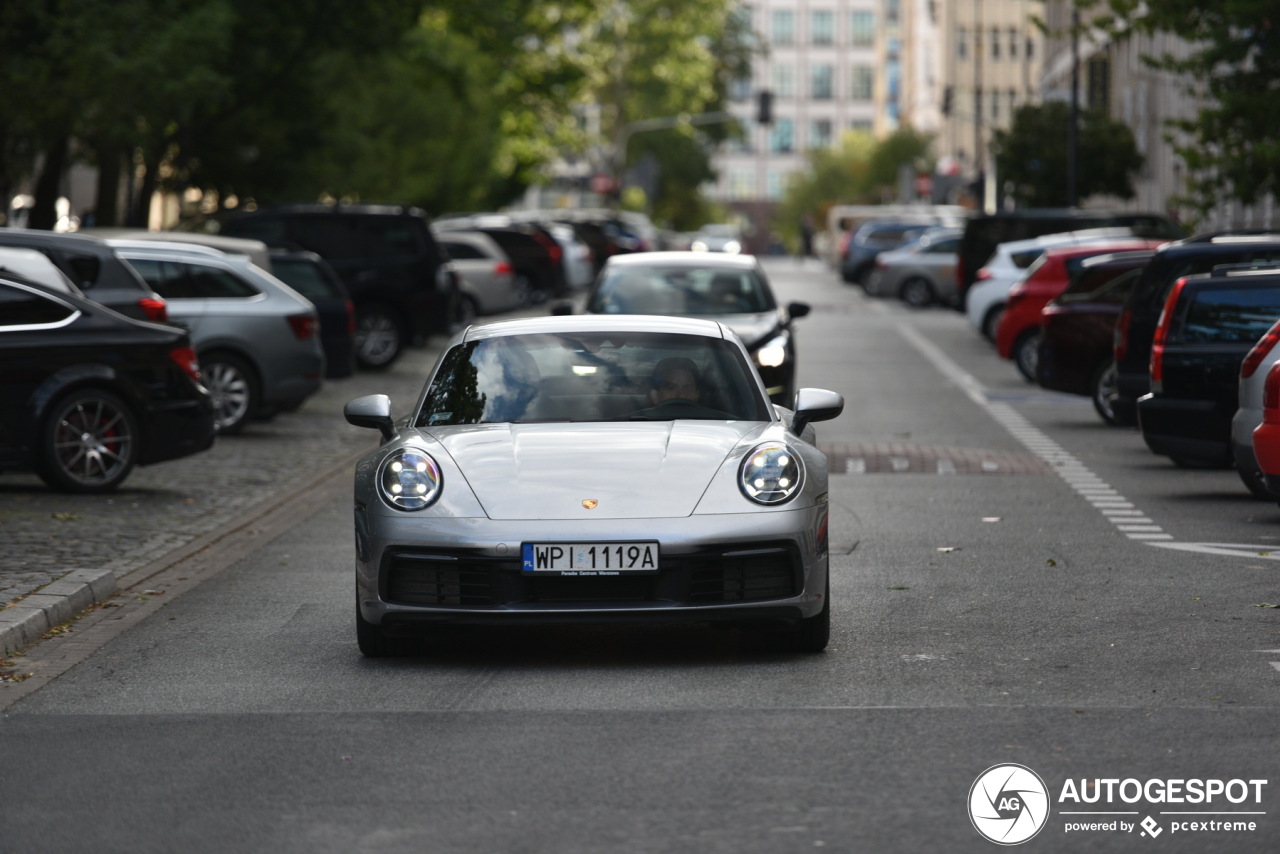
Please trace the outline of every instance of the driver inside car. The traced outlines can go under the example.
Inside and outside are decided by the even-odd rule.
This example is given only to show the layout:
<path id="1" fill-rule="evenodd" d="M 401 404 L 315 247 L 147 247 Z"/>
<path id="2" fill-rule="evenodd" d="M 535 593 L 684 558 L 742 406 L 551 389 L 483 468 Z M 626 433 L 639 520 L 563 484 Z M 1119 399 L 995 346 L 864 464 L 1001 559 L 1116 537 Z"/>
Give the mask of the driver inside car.
<path id="1" fill-rule="evenodd" d="M 696 365 L 690 359 L 674 357 L 661 360 L 655 367 L 652 377 L 652 388 L 649 393 L 650 400 L 655 405 L 674 399 L 680 399 L 696 402 L 700 400 L 700 390 Z"/>

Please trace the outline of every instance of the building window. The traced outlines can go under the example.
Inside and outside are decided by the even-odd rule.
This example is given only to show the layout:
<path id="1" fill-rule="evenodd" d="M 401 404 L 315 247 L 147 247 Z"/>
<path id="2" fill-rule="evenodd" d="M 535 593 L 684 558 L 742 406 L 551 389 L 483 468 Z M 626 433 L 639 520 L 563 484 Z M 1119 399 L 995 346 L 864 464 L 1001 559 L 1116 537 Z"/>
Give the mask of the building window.
<path id="1" fill-rule="evenodd" d="M 794 123 L 792 119 L 787 118 L 776 119 L 771 129 L 770 151 L 774 153 L 791 153 L 794 149 Z"/>
<path id="2" fill-rule="evenodd" d="M 1024 57 L 1028 60 L 1034 59 L 1035 51 L 1035 45 L 1032 38 L 1028 36 L 1025 45 Z"/>
<path id="3" fill-rule="evenodd" d="M 833 129 L 832 122 L 828 119 L 819 119 L 813 121 L 810 126 L 809 137 L 809 145 L 810 149 L 827 148 L 831 147 Z"/>
<path id="4" fill-rule="evenodd" d="M 794 66 L 787 64 L 778 64 L 773 66 L 772 74 L 773 91 L 776 99 L 790 99 L 795 97 L 795 71 Z"/>
<path id="5" fill-rule="evenodd" d="M 1010 59 L 1016 59 L 1018 54 L 1019 33 L 1016 28 L 1012 27 L 1008 29 L 1008 53 Z"/>
<path id="6" fill-rule="evenodd" d="M 899 24 L 900 20 L 900 0 L 884 0 L 884 6 L 886 21 L 888 25 L 893 26 Z"/>
<path id="7" fill-rule="evenodd" d="M 850 43 L 855 46 L 872 46 L 875 42 L 875 14 L 871 11 L 852 11 L 850 18 Z"/>
<path id="8" fill-rule="evenodd" d="M 850 130 L 856 133 L 871 133 L 873 130 L 873 122 L 868 119 L 855 119 L 850 122 Z"/>
<path id="9" fill-rule="evenodd" d="M 1001 58 L 1001 34 L 999 29 L 993 27 L 990 32 L 991 59 L 998 60 Z"/>
<path id="10" fill-rule="evenodd" d="M 814 45 L 834 45 L 834 13 L 830 11 L 812 11 L 810 19 L 810 37 Z"/>
<path id="11" fill-rule="evenodd" d="M 958 28 L 956 32 L 956 56 L 958 60 L 963 61 L 967 60 L 968 56 L 968 33 L 966 29 L 962 28 Z"/>
<path id="12" fill-rule="evenodd" d="M 784 173 L 777 171 L 769 171 L 766 176 L 766 198 L 774 201 L 782 199 L 783 194 L 785 177 Z"/>
<path id="13" fill-rule="evenodd" d="M 729 98 L 733 101 L 744 101 L 752 99 L 753 81 L 748 77 L 740 77 L 732 80 L 729 89 Z"/>
<path id="14" fill-rule="evenodd" d="M 990 112 L 992 120 L 998 120 L 1000 116 L 1000 92 L 997 90 L 993 90 L 990 95 Z"/>
<path id="15" fill-rule="evenodd" d="M 792 45 L 795 39 L 794 24 L 794 12 L 789 10 L 775 10 L 772 14 L 772 23 L 771 42 L 775 45 Z"/>
<path id="16" fill-rule="evenodd" d="M 833 66 L 826 64 L 820 64 L 811 67 L 811 98 L 815 100 L 829 100 L 833 98 Z"/>
<path id="17" fill-rule="evenodd" d="M 730 173 L 729 178 L 729 198 L 736 200 L 753 199 L 756 194 L 755 172 L 748 170 L 737 170 Z"/>
<path id="18" fill-rule="evenodd" d="M 874 87 L 874 69 L 869 66 L 855 66 L 852 70 L 852 75 L 850 96 L 851 100 L 860 101 L 869 101 L 873 99 Z"/>

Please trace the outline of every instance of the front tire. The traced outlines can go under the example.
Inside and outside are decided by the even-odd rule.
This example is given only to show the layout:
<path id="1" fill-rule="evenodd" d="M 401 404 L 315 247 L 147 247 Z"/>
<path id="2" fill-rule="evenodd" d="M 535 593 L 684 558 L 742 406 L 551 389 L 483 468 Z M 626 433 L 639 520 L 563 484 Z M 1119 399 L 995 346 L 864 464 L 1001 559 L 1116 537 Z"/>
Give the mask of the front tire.
<path id="1" fill-rule="evenodd" d="M 386 369 L 400 356 L 404 346 L 404 335 L 399 324 L 388 308 L 380 305 L 361 307 L 357 314 L 357 325 L 355 337 L 356 360 L 359 366 L 366 369 L 379 370 Z"/>
<path id="2" fill-rule="evenodd" d="M 914 276 L 904 281 L 900 289 L 899 294 L 900 299 L 907 305 L 914 308 L 923 308 L 931 305 L 937 300 L 932 287 L 927 280 L 919 276 Z"/>
<path id="3" fill-rule="evenodd" d="M 138 421 L 131 409 L 120 397 L 106 390 L 84 388 L 74 390 L 56 402 L 41 428 L 37 474 L 50 487 L 61 491 L 84 494 L 103 493 L 115 490 L 130 473 L 138 458 Z"/>
<path id="4" fill-rule="evenodd" d="M 360 652 L 366 657 L 373 658 L 388 657 L 401 654 L 404 645 L 393 639 L 388 638 L 380 626 L 369 622 L 364 619 L 357 601 L 356 610 L 356 626 L 357 642 Z"/>
<path id="5" fill-rule="evenodd" d="M 1091 398 L 1096 412 L 1105 423 L 1111 426 L 1122 426 L 1110 399 L 1118 388 L 1118 370 L 1114 360 L 1108 360 L 1095 372 L 1091 385 Z"/>
<path id="6" fill-rule="evenodd" d="M 1035 383 L 1041 335 L 1039 330 L 1035 329 L 1024 333 L 1014 345 L 1013 354 L 1013 360 L 1021 376 L 1029 382 Z"/>
<path id="7" fill-rule="evenodd" d="M 1000 304 L 989 309 L 983 319 L 980 330 L 983 337 L 989 341 L 994 343 L 996 339 L 997 330 L 1005 309 L 1004 304 Z"/>

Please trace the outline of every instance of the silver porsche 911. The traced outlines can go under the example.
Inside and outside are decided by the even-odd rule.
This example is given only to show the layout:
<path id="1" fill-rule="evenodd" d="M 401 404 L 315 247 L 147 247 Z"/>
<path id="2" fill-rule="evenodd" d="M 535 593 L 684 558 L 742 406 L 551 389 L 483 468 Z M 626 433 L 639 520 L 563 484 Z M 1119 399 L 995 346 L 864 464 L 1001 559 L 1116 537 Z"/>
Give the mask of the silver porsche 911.
<path id="1" fill-rule="evenodd" d="M 627 315 L 532 318 L 472 327 L 450 340 L 409 417 L 395 422 L 386 395 L 359 397 L 344 408 L 349 423 L 379 429 L 383 444 L 358 462 L 355 478 L 357 633 L 360 650 L 371 657 L 401 651 L 401 640 L 443 623 L 498 624 L 599 621 L 726 621 L 758 630 L 782 649 L 820 652 L 829 637 L 827 468 L 809 424 L 839 416 L 844 398 L 823 389 L 799 389 L 793 412 L 771 404 L 741 341 L 718 321 Z"/>

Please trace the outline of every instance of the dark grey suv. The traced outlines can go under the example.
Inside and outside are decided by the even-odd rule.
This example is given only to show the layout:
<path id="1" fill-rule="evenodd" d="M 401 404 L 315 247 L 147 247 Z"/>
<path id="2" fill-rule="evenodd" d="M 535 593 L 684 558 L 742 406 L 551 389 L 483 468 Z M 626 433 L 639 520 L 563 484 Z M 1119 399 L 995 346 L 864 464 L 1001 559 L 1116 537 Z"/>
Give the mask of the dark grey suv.
<path id="1" fill-rule="evenodd" d="M 93 236 L 16 228 L 0 228 L 0 246 L 34 249 L 43 253 L 78 286 L 87 298 L 131 318 L 155 322 L 167 322 L 168 316 L 165 300 L 149 286 L 145 280 L 102 239 Z"/>
<path id="2" fill-rule="evenodd" d="M 420 209 L 362 204 L 358 205 L 285 205 L 232 216 L 221 221 L 220 234 L 260 240 L 273 247 L 314 252 L 324 258 L 342 279 L 350 293 L 356 312 L 356 359 L 361 367 L 377 369 L 389 366 L 408 344 L 450 331 L 458 313 L 458 283 L 431 232 L 429 218 Z"/>

